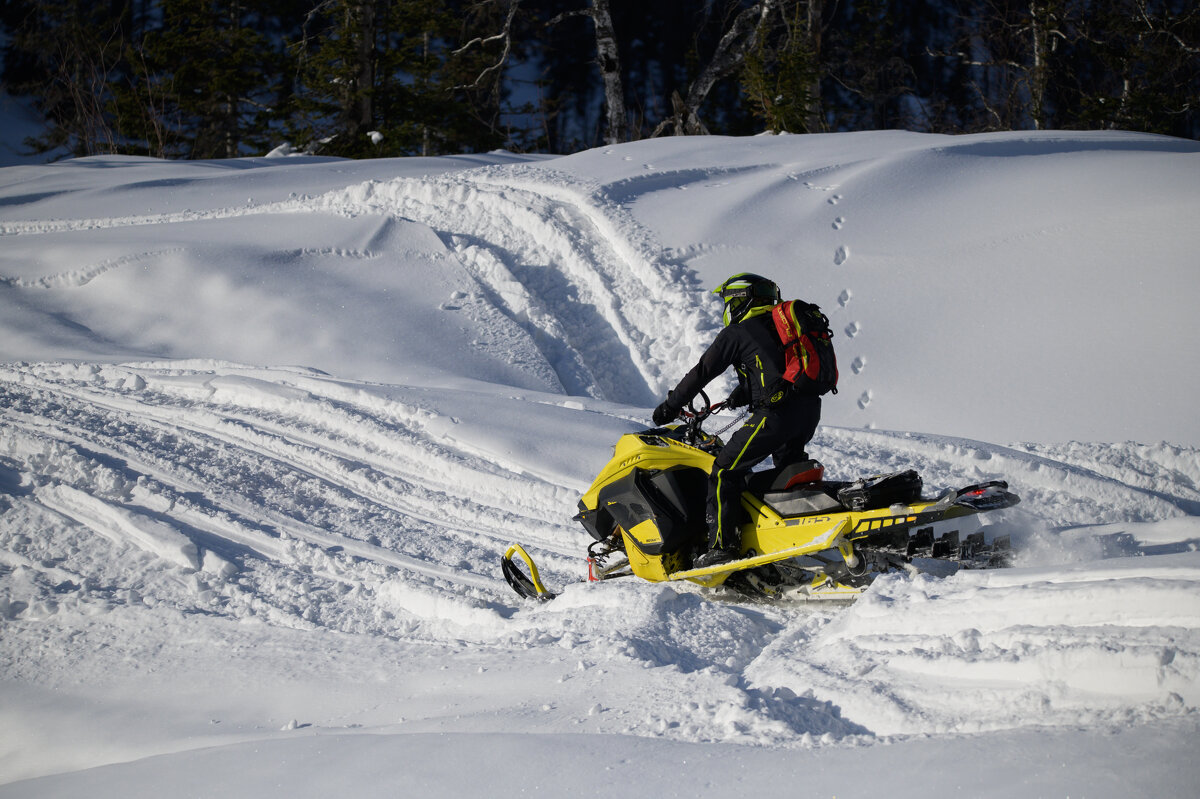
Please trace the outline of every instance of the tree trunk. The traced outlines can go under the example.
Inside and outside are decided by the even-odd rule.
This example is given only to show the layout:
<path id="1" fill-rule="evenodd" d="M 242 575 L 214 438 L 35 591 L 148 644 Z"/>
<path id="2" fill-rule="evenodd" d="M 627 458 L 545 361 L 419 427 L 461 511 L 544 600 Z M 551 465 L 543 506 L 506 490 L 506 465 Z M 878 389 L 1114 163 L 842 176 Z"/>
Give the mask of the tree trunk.
<path id="1" fill-rule="evenodd" d="M 808 42 L 808 51 L 814 65 L 812 81 L 808 89 L 810 100 L 806 123 L 806 131 L 810 133 L 822 132 L 825 128 L 821 102 L 820 70 L 821 58 L 823 0 L 808 0 L 807 7 L 806 34 Z"/>
<path id="2" fill-rule="evenodd" d="M 1045 123 L 1045 97 L 1049 68 L 1047 63 L 1049 35 L 1047 29 L 1052 17 L 1047 8 L 1038 4 L 1036 0 L 1031 0 L 1029 5 L 1031 48 L 1031 64 L 1028 83 L 1030 96 L 1030 115 L 1035 130 L 1043 130 Z"/>
<path id="3" fill-rule="evenodd" d="M 714 85 L 721 79 L 731 74 L 742 66 L 748 53 L 753 47 L 768 17 L 776 7 L 778 0 L 761 0 L 740 13 L 722 38 L 709 62 L 689 87 L 686 99 L 681 99 L 677 93 L 672 97 L 674 112 L 672 116 L 662 122 L 654 132 L 655 138 L 671 130 L 674 135 L 706 135 L 710 133 L 698 116 L 699 109 Z"/>
<path id="4" fill-rule="evenodd" d="M 355 81 L 346 111 L 348 116 L 347 132 L 353 138 L 363 135 L 370 130 L 374 123 L 373 95 L 375 84 L 375 41 L 377 32 L 375 0 L 359 0 L 353 4 L 351 12 L 355 18 L 352 29 L 356 32 L 355 53 Z"/>
<path id="5" fill-rule="evenodd" d="M 606 120 L 605 143 L 610 145 L 627 141 L 627 117 L 625 107 L 619 52 L 610 10 L 609 0 L 591 0 L 598 59 L 604 86 L 605 96 Z"/>

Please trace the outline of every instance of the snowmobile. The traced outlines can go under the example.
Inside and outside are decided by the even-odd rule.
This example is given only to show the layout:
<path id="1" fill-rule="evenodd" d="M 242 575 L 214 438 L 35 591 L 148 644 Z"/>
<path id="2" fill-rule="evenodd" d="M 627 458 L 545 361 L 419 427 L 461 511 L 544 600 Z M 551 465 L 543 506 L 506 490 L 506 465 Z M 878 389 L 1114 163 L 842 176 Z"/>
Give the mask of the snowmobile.
<path id="1" fill-rule="evenodd" d="M 914 561 L 949 561 L 961 568 L 986 568 L 1007 565 L 1012 554 L 1010 538 L 1001 535 L 988 542 L 982 530 L 960 536 L 963 521 L 978 514 L 1013 506 L 1020 501 L 1003 480 L 984 482 L 922 498 L 923 484 L 918 472 L 909 470 L 851 481 L 826 481 L 820 463 L 809 460 L 752 473 L 742 497 L 741 559 L 697 569 L 692 561 L 708 547 L 705 511 L 708 478 L 715 455 L 724 445 L 719 436 L 703 432 L 703 423 L 726 403 L 711 404 L 702 391 L 700 408 L 692 406 L 683 414 L 684 422 L 622 435 L 614 449 L 614 455 L 579 501 L 577 519 L 594 540 L 588 548 L 588 579 L 593 582 L 633 575 L 652 582 L 687 580 L 708 587 L 725 586 L 745 595 L 810 599 L 854 599 L 879 573 L 899 569 L 917 571 Z M 504 554 L 501 566 L 507 582 L 520 596 L 544 601 L 557 596 L 544 587 L 531 556 L 518 544 Z M 529 568 L 527 576 L 516 563 L 518 557 Z"/>

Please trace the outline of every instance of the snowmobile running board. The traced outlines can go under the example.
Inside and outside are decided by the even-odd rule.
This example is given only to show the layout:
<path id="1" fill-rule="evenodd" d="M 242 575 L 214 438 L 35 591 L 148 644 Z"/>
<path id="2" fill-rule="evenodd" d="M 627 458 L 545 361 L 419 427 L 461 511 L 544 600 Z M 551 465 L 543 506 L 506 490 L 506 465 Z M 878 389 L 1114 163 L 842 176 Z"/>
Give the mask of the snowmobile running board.
<path id="1" fill-rule="evenodd" d="M 800 556 L 811 553 L 812 545 L 807 543 L 803 545 L 770 553 L 734 560 L 711 566 L 669 573 L 667 581 L 689 580 L 706 587 L 718 585 L 724 580 L 705 580 L 706 577 L 722 577 L 730 573 Z M 836 543 L 849 522 L 849 520 L 845 520 L 825 536 Z"/>
<path id="2" fill-rule="evenodd" d="M 546 589 L 541 580 L 535 563 L 521 545 L 511 545 L 502 558 L 502 571 L 510 587 L 522 598 L 547 602 L 559 595 Z M 706 587 L 720 584 L 722 580 L 705 578 L 718 578 L 732 572 L 736 572 L 803 555 L 804 546 L 768 554 L 739 559 L 703 568 L 675 572 L 666 577 L 668 582 L 687 580 Z M 818 575 L 803 589 L 804 598 L 812 600 L 842 600 L 853 599 L 863 592 L 861 588 L 846 586 L 835 582 L 822 575 Z M 524 561 L 529 571 L 529 576 L 523 573 L 513 559 L 514 555 Z M 618 574 L 613 577 L 628 576 L 632 574 Z"/>

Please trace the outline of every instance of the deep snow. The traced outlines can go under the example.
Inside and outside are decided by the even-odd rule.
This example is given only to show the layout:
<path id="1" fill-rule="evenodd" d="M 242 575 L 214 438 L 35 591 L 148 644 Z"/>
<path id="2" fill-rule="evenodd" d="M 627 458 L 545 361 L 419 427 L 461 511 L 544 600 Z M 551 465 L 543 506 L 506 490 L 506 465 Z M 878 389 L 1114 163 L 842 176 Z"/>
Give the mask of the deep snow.
<path id="1" fill-rule="evenodd" d="M 1200 694 L 1200 430 L 1194 414 L 1197 274 L 1200 144 L 1115 131 L 949 137 L 895 133 L 655 140 L 557 158 L 505 155 L 361 162 L 287 157 L 192 164 L 103 157 L 0 169 L 0 796 L 299 795 L 547 791 L 583 795 L 687 795 L 796 786 L 805 795 L 1187 795 L 1200 773 L 1193 754 Z M 746 268 L 776 277 L 787 294 L 820 302 L 834 321 L 843 381 L 811 450 L 836 478 L 916 467 L 932 489 L 1002 476 L 1024 501 L 988 520 L 1019 543 L 1015 569 L 881 579 L 851 607 L 752 604 L 692 586 L 581 582 L 586 534 L 569 517 L 618 435 L 647 424 L 648 410 L 699 355 L 720 324 L 710 287 Z M 499 553 L 522 541 L 562 597 L 547 605 L 524 605 L 499 578 Z"/>

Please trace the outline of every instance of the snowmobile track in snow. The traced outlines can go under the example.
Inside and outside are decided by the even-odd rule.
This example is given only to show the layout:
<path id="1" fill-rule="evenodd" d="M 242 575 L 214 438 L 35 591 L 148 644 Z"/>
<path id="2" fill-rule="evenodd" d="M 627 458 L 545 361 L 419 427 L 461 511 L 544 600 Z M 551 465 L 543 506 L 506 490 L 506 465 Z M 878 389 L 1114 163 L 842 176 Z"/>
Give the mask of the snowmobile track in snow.
<path id="1" fill-rule="evenodd" d="M 195 566 L 210 553 L 238 568 L 303 568 L 334 583 L 379 582 L 389 569 L 459 588 L 486 601 L 506 592 L 498 577 L 457 568 L 475 550 L 493 550 L 518 534 L 538 543 L 542 553 L 570 552 L 562 528 L 545 518 L 531 517 L 527 498 L 538 482 L 439 445 L 420 425 L 372 419 L 347 403 L 276 385 L 256 391 L 243 382 L 216 402 L 196 398 L 197 385 L 173 386 L 149 369 L 137 370 L 139 390 L 113 389 L 94 379 L 86 382 L 35 375 L 38 370 L 3 370 L 0 397 L 6 438 L 0 460 L 38 485 L 27 498 L 112 538 L 114 529 L 126 529 L 128 544 L 162 557 L 136 530 L 153 528 L 176 537 L 177 551 L 191 547 L 195 564 L 174 557 L 177 566 Z M 109 378 L 124 379 L 136 373 L 120 367 L 104 367 Z M 273 404 L 290 389 L 291 418 Z M 50 468 L 62 461 L 80 464 L 69 474 Z M 455 495 L 462 485 L 473 486 L 471 503 Z M 546 506 L 554 509 L 558 488 L 547 494 Z M 89 501 L 69 503 L 74 491 Z"/>

